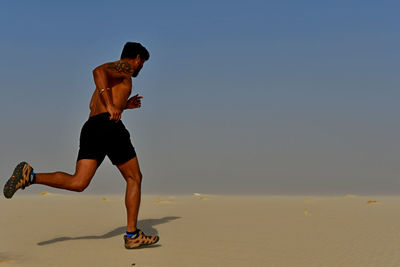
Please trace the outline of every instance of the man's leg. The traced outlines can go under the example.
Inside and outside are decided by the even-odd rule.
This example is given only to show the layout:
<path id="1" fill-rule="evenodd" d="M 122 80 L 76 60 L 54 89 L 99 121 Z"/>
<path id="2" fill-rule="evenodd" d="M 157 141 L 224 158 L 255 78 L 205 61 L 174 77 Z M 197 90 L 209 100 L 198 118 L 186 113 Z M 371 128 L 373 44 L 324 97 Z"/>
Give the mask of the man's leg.
<path id="1" fill-rule="evenodd" d="M 148 236 L 144 234 L 141 230 L 137 229 L 137 221 L 139 208 L 140 204 L 141 194 L 141 188 L 142 174 L 141 174 L 138 162 L 137 157 L 134 157 L 126 162 L 117 166 L 120 171 L 127 182 L 126 187 L 125 203 L 127 211 L 127 233 L 124 237 L 125 244 L 125 248 L 129 249 L 133 249 L 142 246 L 147 245 L 151 245 L 156 243 L 160 240 L 158 236 Z"/>
<path id="2" fill-rule="evenodd" d="M 124 163 L 117 166 L 126 181 L 126 186 L 125 203 L 127 211 L 127 232 L 133 232 L 137 230 L 137 221 L 139 208 L 140 204 L 141 194 L 141 188 L 142 174 L 141 174 L 137 157 L 135 157 Z"/>
<path id="3" fill-rule="evenodd" d="M 36 173 L 36 183 L 58 188 L 63 189 L 74 191 L 81 192 L 88 186 L 98 167 L 98 163 L 96 159 L 80 159 L 76 165 L 76 169 L 75 174 L 71 175 L 63 172 L 45 173 Z"/>

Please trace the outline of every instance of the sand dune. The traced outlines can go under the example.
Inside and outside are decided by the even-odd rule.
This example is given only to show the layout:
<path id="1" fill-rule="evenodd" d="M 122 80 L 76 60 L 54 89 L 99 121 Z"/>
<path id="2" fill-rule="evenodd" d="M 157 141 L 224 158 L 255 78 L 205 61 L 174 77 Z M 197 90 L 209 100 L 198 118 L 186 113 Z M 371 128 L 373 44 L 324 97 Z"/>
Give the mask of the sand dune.
<path id="1" fill-rule="evenodd" d="M 353 196 L 349 197 L 297 196 L 227 196 L 207 195 L 207 201 L 200 201 L 205 194 L 178 196 L 144 195 L 139 218 L 139 227 L 147 233 L 160 235 L 160 242 L 156 246 L 135 250 L 125 250 L 122 237 L 125 231 L 124 196 L 92 196 L 81 194 L 60 194 L 49 197 L 40 195 L 28 195 L 18 192 L 11 200 L 0 198 L 1 217 L 0 244 L 0 266 L 386 266 L 400 266 L 400 237 L 398 233 L 400 197 L 388 196 Z"/>

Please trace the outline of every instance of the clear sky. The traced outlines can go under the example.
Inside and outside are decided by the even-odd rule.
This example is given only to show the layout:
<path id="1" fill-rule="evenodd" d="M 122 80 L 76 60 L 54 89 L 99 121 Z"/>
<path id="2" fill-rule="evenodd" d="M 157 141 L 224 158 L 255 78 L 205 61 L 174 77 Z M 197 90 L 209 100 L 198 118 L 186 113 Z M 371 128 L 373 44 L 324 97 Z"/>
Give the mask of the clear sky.
<path id="1" fill-rule="evenodd" d="M 94 87 L 91 71 L 98 65 L 118 59 L 125 41 L 140 41 L 152 55 L 134 82 L 134 91 L 144 96 L 142 109 L 124 112 L 123 120 L 132 135 L 144 177 L 143 193 L 188 193 L 265 194 L 270 193 L 295 194 L 396 194 L 400 192 L 400 129 L 399 120 L 400 20 L 398 14 L 400 6 L 397 1 L 176 1 L 5 1 L 0 2 L 0 117 L 1 127 L 0 150 L 0 174 L 4 183 L 18 161 L 29 161 L 37 172 L 64 171 L 73 173 L 78 150 L 80 129 L 88 116 L 90 97 Z M 124 180 L 107 158 L 85 193 L 124 193 Z M 32 193 L 49 189 L 43 186 L 27 189 Z"/>

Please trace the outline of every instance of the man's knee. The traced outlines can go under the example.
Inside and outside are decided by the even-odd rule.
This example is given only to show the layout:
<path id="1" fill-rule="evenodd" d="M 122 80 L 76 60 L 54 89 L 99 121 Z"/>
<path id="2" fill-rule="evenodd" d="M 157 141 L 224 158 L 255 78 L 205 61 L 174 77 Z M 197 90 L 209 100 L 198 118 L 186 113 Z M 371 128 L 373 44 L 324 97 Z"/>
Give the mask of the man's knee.
<path id="1" fill-rule="evenodd" d="M 74 191 L 79 192 L 83 192 L 88 186 L 88 184 L 80 184 L 76 186 Z"/>
<path id="2" fill-rule="evenodd" d="M 90 178 L 89 180 L 83 180 L 78 178 L 80 177 L 75 177 L 73 183 L 73 191 L 79 192 L 83 192 L 88 186 L 90 182 Z"/>
<path id="3" fill-rule="evenodd" d="M 142 180 L 143 177 L 141 172 L 137 172 L 139 173 L 132 173 L 125 176 L 126 181 L 129 182 L 139 183 L 140 184 Z"/>
<path id="4" fill-rule="evenodd" d="M 72 189 L 74 190 L 72 191 L 81 192 L 82 192 L 87 188 L 89 184 L 87 183 L 75 183 Z"/>

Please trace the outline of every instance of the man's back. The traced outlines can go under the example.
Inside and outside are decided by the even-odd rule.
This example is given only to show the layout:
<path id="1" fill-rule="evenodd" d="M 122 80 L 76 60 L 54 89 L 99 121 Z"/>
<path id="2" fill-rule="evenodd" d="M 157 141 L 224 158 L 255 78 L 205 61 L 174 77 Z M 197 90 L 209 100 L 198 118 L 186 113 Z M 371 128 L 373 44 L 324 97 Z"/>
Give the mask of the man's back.
<path id="1" fill-rule="evenodd" d="M 117 77 L 113 78 L 108 78 L 108 83 L 109 87 L 105 89 L 110 92 L 101 92 L 104 93 L 109 93 L 113 102 L 113 105 L 118 109 L 122 111 L 126 108 L 126 104 L 129 96 L 130 96 L 132 88 L 132 81 L 130 77 Z M 103 99 L 99 93 L 100 88 L 95 88 L 91 99 L 90 106 L 90 117 L 103 113 L 107 112 L 106 104 Z M 95 69 L 101 68 L 100 69 L 118 72 L 123 72 L 121 65 L 128 69 L 130 66 L 128 62 L 121 60 L 114 62 L 104 64 Z"/>

